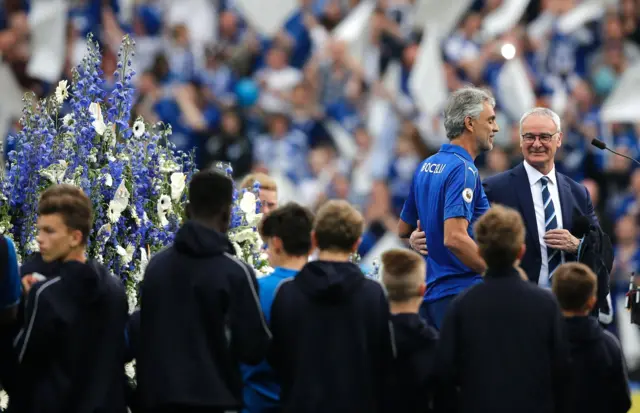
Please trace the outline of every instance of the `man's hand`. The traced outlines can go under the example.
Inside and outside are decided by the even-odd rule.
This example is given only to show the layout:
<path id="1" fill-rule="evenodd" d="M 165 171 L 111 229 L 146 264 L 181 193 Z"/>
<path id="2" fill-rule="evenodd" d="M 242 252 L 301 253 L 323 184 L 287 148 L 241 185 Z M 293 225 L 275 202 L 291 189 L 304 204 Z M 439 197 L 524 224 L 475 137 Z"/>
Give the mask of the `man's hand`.
<path id="1" fill-rule="evenodd" d="M 33 285 L 39 282 L 46 280 L 46 279 L 42 274 L 36 273 L 32 273 L 34 274 L 29 274 L 23 277 L 22 277 L 21 281 L 23 289 L 24 296 L 28 295 L 29 292 Z"/>
<path id="2" fill-rule="evenodd" d="M 544 237 L 544 241 L 547 247 L 563 251 L 568 253 L 575 254 L 577 253 L 580 242 L 580 240 L 571 234 L 568 230 L 564 229 L 554 229 L 545 233 Z"/>
<path id="3" fill-rule="evenodd" d="M 418 226 L 417 229 L 412 232 L 410 236 L 409 241 L 411 248 L 416 251 L 423 255 L 428 255 L 428 252 L 426 244 L 426 235 L 424 231 L 423 232 L 420 225 L 420 221 L 417 222 Z"/>

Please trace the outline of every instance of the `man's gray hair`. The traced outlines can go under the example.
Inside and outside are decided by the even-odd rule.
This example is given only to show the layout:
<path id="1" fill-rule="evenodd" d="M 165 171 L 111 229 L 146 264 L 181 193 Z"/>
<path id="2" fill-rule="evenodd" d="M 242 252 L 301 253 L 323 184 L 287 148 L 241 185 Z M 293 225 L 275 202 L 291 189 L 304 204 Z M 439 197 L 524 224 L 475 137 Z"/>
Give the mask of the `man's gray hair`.
<path id="1" fill-rule="evenodd" d="M 536 107 L 524 113 L 521 118 L 519 124 L 519 133 L 522 138 L 523 132 L 523 123 L 528 117 L 533 116 L 537 116 L 551 118 L 555 125 L 556 125 L 556 129 L 555 133 L 561 132 L 561 121 L 559 115 L 550 109 L 542 107 Z"/>
<path id="2" fill-rule="evenodd" d="M 465 120 L 468 116 L 473 119 L 477 119 L 484 108 L 484 103 L 487 102 L 493 107 L 495 107 L 495 100 L 490 92 L 483 89 L 472 87 L 464 87 L 453 92 L 448 99 L 446 105 L 444 112 L 444 124 L 447 136 L 449 140 L 459 137 L 465 130 Z"/>

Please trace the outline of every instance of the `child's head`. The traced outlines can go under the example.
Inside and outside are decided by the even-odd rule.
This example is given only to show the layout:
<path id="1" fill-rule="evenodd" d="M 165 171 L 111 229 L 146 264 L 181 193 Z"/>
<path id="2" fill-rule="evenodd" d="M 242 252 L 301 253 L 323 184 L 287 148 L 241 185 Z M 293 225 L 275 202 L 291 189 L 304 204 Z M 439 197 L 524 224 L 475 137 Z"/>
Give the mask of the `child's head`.
<path id="1" fill-rule="evenodd" d="M 381 255 L 381 273 L 382 281 L 388 294 L 388 298 L 393 311 L 394 305 L 410 305 L 412 312 L 417 312 L 423 299 L 426 288 L 425 278 L 426 272 L 426 266 L 424 258 L 416 252 L 406 249 L 390 249 Z"/>
<path id="2" fill-rule="evenodd" d="M 524 224 L 520 215 L 516 210 L 499 205 L 495 205 L 476 222 L 474 229 L 476 241 L 480 250 L 480 254 L 487 264 L 489 268 L 500 270 L 511 268 L 515 264 L 516 260 L 521 259 L 525 251 L 525 231 Z"/>
<path id="3" fill-rule="evenodd" d="M 38 207 L 37 227 L 38 231 L 37 240 L 42 257 L 45 262 L 62 261 L 83 255 L 93 222 L 92 202 L 80 188 L 72 185 L 62 184 L 52 186 L 41 195 Z"/>
<path id="4" fill-rule="evenodd" d="M 567 315 L 588 315 L 596 304 L 597 299 L 596 295 L 597 291 L 597 278 L 594 272 L 584 264 L 574 262 L 561 265 L 553 272 L 552 289 L 560 305 L 562 311 Z"/>
<path id="5" fill-rule="evenodd" d="M 267 244 L 267 251 L 270 263 L 274 267 L 283 266 L 289 258 L 298 257 L 308 257 L 311 251 L 311 234 L 313 222 L 313 215 L 310 210 L 295 203 L 289 203 L 276 209 L 266 216 L 262 222 L 260 228 L 260 232 L 263 239 Z"/>
<path id="6" fill-rule="evenodd" d="M 364 220 L 361 214 L 350 204 L 346 201 L 340 200 L 332 200 L 327 202 L 318 210 L 313 227 L 312 238 L 315 247 L 322 251 L 337 253 L 354 253 L 358 248 L 364 227 Z"/>
<path id="7" fill-rule="evenodd" d="M 279 206 L 278 205 L 277 182 L 271 177 L 264 173 L 252 173 L 245 177 L 240 184 L 241 189 L 253 190 L 254 185 L 257 181 L 259 185 L 259 197 L 261 204 L 261 212 L 266 215 Z"/>

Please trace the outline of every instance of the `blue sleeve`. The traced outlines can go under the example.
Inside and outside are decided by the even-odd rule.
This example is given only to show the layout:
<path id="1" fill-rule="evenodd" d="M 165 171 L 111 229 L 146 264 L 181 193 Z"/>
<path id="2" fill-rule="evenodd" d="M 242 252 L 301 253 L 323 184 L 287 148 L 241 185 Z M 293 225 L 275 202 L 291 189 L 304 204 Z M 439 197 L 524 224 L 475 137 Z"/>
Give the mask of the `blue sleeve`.
<path id="1" fill-rule="evenodd" d="M 454 167 L 446 178 L 443 190 L 444 192 L 444 214 L 443 221 L 452 218 L 464 217 L 471 223 L 473 214 L 473 197 L 480 195 L 475 193 L 476 176 L 473 169 L 464 162 Z"/>
<path id="2" fill-rule="evenodd" d="M 10 239 L 3 237 L 6 245 L 6 251 L 7 255 L 5 262 L 3 270 L 3 274 L 0 274 L 0 309 L 5 309 L 16 305 L 19 303 L 21 295 L 21 282 L 18 268 L 17 257 L 14 245 Z"/>
<path id="3" fill-rule="evenodd" d="M 259 297 L 261 308 L 265 317 L 266 321 L 269 325 L 271 317 L 271 307 L 273 302 L 274 288 L 271 281 L 271 276 L 266 276 L 268 277 L 258 278 L 259 292 Z"/>
<path id="4" fill-rule="evenodd" d="M 410 225 L 414 228 L 417 228 L 417 222 L 419 218 L 418 213 L 417 206 L 415 198 L 415 192 L 416 178 L 418 174 L 414 174 L 412 185 L 411 184 L 409 193 L 403 207 L 402 211 L 400 215 L 401 220 Z"/>

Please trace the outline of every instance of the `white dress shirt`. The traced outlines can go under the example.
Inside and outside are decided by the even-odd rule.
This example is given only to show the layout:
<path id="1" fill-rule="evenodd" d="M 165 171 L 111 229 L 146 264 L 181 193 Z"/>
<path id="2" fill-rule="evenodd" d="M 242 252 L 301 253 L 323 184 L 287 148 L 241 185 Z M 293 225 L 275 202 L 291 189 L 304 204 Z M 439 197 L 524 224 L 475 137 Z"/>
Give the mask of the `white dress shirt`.
<path id="1" fill-rule="evenodd" d="M 547 247 L 544 241 L 544 236 L 546 232 L 544 204 L 542 198 L 542 183 L 541 179 L 544 175 L 525 161 L 524 166 L 529 180 L 535 213 L 541 253 L 541 260 L 540 275 L 538 281 L 539 286 L 546 288 L 551 288 L 549 277 Z M 556 176 L 555 167 L 553 167 L 551 171 L 546 175 L 549 179 L 548 187 L 554 207 L 556 213 L 557 229 L 563 229 L 562 212 Z M 561 256 L 561 263 L 565 262 L 564 252 Z"/>

